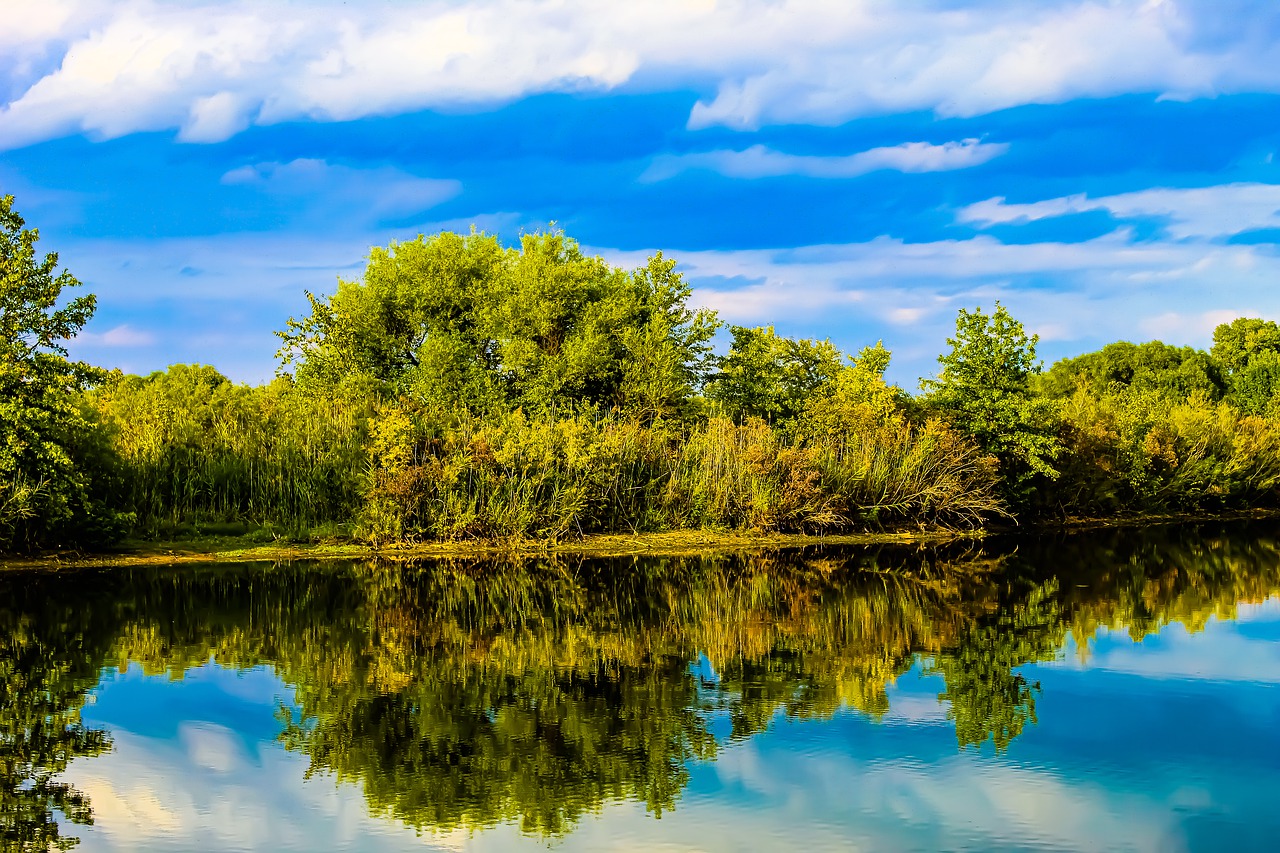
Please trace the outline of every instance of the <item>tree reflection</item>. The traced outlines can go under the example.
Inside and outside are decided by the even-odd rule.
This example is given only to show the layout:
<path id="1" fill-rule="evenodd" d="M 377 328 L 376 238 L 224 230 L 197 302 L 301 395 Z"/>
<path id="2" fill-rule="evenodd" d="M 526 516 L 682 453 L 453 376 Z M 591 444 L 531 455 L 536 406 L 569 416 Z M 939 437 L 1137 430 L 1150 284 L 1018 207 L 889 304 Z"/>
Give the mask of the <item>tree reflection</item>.
<path id="1" fill-rule="evenodd" d="M 88 614 L 45 600 L 28 598 L 17 590 L 0 599 L 0 607 L 0 849 L 7 851 L 67 850 L 80 840 L 63 834 L 56 818 L 75 824 L 92 824 L 92 811 L 84 794 L 57 778 L 74 758 L 99 755 L 111 747 L 106 732 L 85 727 L 80 715 L 88 691 L 98 683 L 100 663 L 105 647 Z"/>
<path id="2" fill-rule="evenodd" d="M 526 832 L 554 836 L 612 800 L 642 801 L 656 816 L 676 807 L 693 761 L 715 759 L 722 729 L 730 741 L 752 737 L 783 716 L 821 719 L 847 708 L 876 719 L 890 710 L 889 685 L 918 662 L 945 682 L 939 699 L 948 709 L 959 747 L 1009 748 L 1036 718 L 1039 687 L 1024 674 L 1025 665 L 1060 655 L 1069 637 L 1083 651 L 1099 626 L 1125 626 L 1138 637 L 1176 620 L 1195 630 L 1212 614 L 1229 615 L 1240 600 L 1259 600 L 1280 590 L 1280 546 L 1273 539 L 1169 531 L 1030 541 L 970 553 L 899 550 L 757 554 L 749 557 L 403 564 L 247 566 L 0 576 L 0 690 L 0 770 L 4 771 L 0 831 L 9 850 L 68 846 L 54 820 L 89 821 L 89 803 L 56 779 L 70 760 L 107 749 L 106 735 L 84 728 L 78 714 L 102 667 L 138 662 L 148 671 L 176 677 L 211 658 L 230 668 L 270 665 L 294 690 L 295 705 L 281 709 L 282 743 L 308 758 L 311 774 L 360 784 L 371 811 L 428 831 L 518 821 Z"/>

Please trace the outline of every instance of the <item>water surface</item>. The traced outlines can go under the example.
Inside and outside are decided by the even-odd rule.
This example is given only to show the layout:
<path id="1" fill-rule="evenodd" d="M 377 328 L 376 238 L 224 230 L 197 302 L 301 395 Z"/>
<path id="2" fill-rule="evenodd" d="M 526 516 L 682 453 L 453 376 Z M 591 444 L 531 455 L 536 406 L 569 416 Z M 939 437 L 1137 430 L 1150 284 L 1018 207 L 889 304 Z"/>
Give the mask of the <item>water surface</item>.
<path id="1" fill-rule="evenodd" d="M 79 850 L 762 850 L 1166 850 L 1273 849 L 1280 817 L 1280 541 L 1267 526 L 1159 530 L 1016 540 L 966 549 L 840 549 L 711 558 L 246 565 L 0 573 L 0 849 L 39 850 L 76 843 Z"/>

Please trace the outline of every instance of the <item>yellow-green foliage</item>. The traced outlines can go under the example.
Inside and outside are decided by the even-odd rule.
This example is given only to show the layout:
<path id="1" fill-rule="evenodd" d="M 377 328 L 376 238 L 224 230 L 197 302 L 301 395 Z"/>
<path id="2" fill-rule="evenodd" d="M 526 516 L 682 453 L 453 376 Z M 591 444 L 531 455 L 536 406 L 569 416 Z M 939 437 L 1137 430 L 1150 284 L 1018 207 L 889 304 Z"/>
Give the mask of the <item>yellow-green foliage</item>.
<path id="1" fill-rule="evenodd" d="M 655 518 L 647 518 L 647 498 L 655 501 L 666 448 L 658 432 L 634 422 L 578 416 L 554 420 L 528 418 L 521 412 L 482 421 L 465 414 L 447 418 L 418 412 L 413 430 L 404 404 L 383 406 L 375 417 L 365 507 L 360 519 L 363 535 L 377 543 L 408 536 L 442 538 L 501 536 L 533 536 L 555 538 L 590 530 L 661 526 Z"/>
<path id="2" fill-rule="evenodd" d="M 907 416 L 901 391 L 886 384 L 881 375 L 888 358 L 883 348 L 867 348 L 853 366 L 842 371 L 827 392 L 810 399 L 800 428 L 808 437 L 808 443 L 818 454 L 819 464 L 839 479 L 837 488 L 865 518 L 916 519 L 978 527 L 986 517 L 1003 514 L 996 459 L 980 452 L 975 443 L 935 416 L 916 424 Z"/>
<path id="3" fill-rule="evenodd" d="M 410 538 L 524 537 L 557 538 L 591 532 L 691 528 L 748 528 L 758 530 L 842 530 L 887 521 L 925 520 L 971 526 L 1000 511 L 994 462 L 938 420 L 913 427 L 884 394 L 841 410 L 839 398 L 816 416 L 812 434 L 788 437 L 755 418 L 741 424 L 715 417 L 691 426 L 646 425 L 626 418 L 581 415 L 556 419 L 530 419 L 520 412 L 484 420 L 412 410 L 406 402 L 382 407 L 371 426 L 370 465 L 359 532 L 375 544 Z"/>
<path id="4" fill-rule="evenodd" d="M 367 403 L 320 399 L 299 393 L 286 379 L 256 387 L 233 384 L 210 367 L 175 365 L 165 373 L 119 377 L 89 397 L 112 436 L 113 444 L 122 461 L 123 502 L 136 513 L 143 531 L 167 524 L 236 521 L 278 524 L 295 528 L 348 519 L 355 510 L 365 458 L 363 426 Z"/>
<path id="5" fill-rule="evenodd" d="M 1062 479 L 1056 486 L 1057 499 L 1068 510 L 1095 512 L 1122 509 L 1201 509 L 1274 503 L 1280 483 L 1280 421 L 1245 414 L 1227 403 L 1215 403 L 1196 395 L 1182 402 L 1154 392 L 1124 392 L 1097 397 L 1081 389 L 1063 404 L 1062 413 L 1067 449 Z"/>

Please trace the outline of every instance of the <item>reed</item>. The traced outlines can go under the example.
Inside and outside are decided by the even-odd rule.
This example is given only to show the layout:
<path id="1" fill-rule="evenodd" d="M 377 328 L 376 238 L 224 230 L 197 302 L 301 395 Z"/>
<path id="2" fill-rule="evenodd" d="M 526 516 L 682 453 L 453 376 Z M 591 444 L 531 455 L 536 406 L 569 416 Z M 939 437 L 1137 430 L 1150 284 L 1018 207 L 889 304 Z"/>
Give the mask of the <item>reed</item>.
<path id="1" fill-rule="evenodd" d="M 645 425 L 621 418 L 586 415 L 532 421 L 520 413 L 481 421 L 464 415 L 445 418 L 392 405 L 379 412 L 371 432 L 370 469 L 358 531 L 370 541 L 507 537 L 556 539 L 585 533 L 700 528 L 770 531 L 839 531 L 913 520 L 972 527 L 1002 510 L 993 463 L 937 420 L 916 428 L 904 424 L 838 437 L 790 438 L 755 419 L 741 425 L 717 416 L 688 426 Z"/>
<path id="2" fill-rule="evenodd" d="M 232 384 L 210 369 L 176 366 L 167 373 L 123 378 L 95 394 L 93 400 L 120 460 L 122 488 L 121 502 L 137 516 L 138 532 L 150 536 L 178 526 L 238 522 L 279 527 L 296 533 L 350 519 L 357 507 L 365 462 L 364 433 L 368 404 L 306 396 L 281 380 L 259 388 Z"/>

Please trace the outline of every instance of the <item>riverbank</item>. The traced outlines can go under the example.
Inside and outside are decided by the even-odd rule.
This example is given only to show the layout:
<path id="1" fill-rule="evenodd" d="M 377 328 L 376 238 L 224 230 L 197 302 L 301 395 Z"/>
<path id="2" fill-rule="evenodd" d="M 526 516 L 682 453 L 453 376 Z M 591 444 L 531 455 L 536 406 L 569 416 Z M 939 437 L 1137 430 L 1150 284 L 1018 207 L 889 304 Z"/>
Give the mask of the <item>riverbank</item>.
<path id="1" fill-rule="evenodd" d="M 35 555 L 0 555 L 0 569 L 59 568 L 198 564 L 223 562 L 380 559 L 401 560 L 453 558 L 559 555 L 588 557 L 651 556 L 685 556 L 821 546 L 931 545 L 980 540 L 996 535 L 1072 533 L 1090 530 L 1280 519 L 1280 509 L 1262 509 L 1213 514 L 1136 514 L 1097 518 L 1069 518 L 1033 524 L 972 530 L 954 530 L 943 528 L 890 530 L 833 535 L 786 534 L 704 530 L 603 534 L 553 542 L 536 540 L 477 540 L 419 543 L 377 548 L 348 539 L 335 538 L 318 542 L 263 542 L 252 535 L 197 535 L 166 541 L 127 540 L 109 552 L 89 553 L 66 551 Z"/>
<path id="2" fill-rule="evenodd" d="M 933 545 L 982 538 L 985 531 L 932 529 L 817 536 L 819 535 L 708 531 L 700 530 L 634 534 L 600 534 L 556 542 L 532 540 L 433 542 L 376 548 L 352 541 L 260 544 L 245 536 L 211 536 L 168 542 L 127 541 L 107 553 L 60 552 L 30 556 L 0 556 L 0 569 L 172 565 L 224 562 L 363 559 L 375 557 L 396 560 L 512 556 L 569 555 L 588 557 L 609 557 L 639 555 L 678 556 L 820 546 L 907 544 Z"/>

